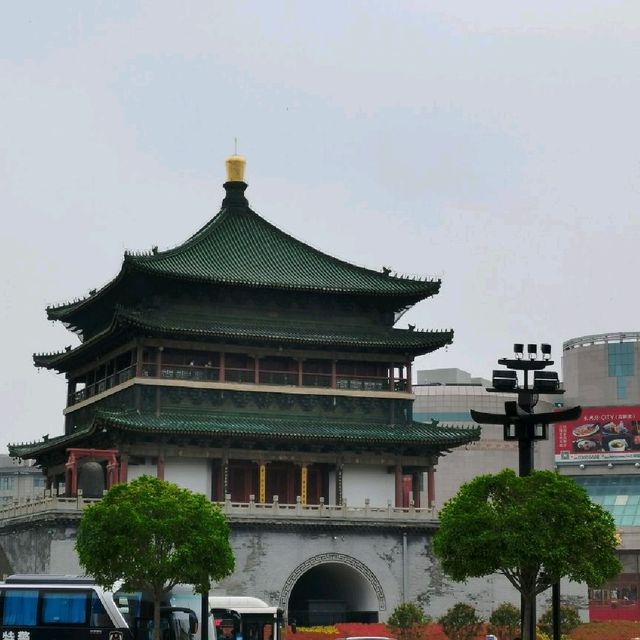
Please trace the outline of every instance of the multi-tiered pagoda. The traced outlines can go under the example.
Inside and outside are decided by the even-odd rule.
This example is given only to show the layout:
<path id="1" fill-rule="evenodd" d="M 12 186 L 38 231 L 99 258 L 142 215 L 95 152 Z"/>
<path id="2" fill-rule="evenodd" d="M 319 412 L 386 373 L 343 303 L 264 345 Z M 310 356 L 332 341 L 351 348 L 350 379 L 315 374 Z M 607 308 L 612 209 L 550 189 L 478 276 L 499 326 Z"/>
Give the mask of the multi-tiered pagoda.
<path id="1" fill-rule="evenodd" d="M 35 365 L 66 374 L 68 385 L 64 435 L 10 448 L 14 456 L 34 459 L 46 472 L 49 487 L 74 495 L 82 487 L 86 495 L 148 472 L 205 493 L 214 501 L 296 503 L 304 505 L 363 502 L 417 507 L 433 499 L 433 468 L 442 452 L 477 439 L 478 432 L 415 422 L 412 418 L 411 368 L 413 359 L 452 342 L 453 332 L 393 328 L 398 316 L 417 302 L 439 293 L 440 280 L 405 278 L 352 265 L 321 252 L 281 231 L 251 210 L 245 197 L 244 161 L 236 155 L 227 161 L 228 179 L 220 212 L 185 242 L 174 249 L 143 254 L 126 253 L 120 273 L 105 286 L 79 301 L 47 308 L 48 318 L 61 322 L 80 337 L 80 344 L 57 353 L 34 356 Z"/>

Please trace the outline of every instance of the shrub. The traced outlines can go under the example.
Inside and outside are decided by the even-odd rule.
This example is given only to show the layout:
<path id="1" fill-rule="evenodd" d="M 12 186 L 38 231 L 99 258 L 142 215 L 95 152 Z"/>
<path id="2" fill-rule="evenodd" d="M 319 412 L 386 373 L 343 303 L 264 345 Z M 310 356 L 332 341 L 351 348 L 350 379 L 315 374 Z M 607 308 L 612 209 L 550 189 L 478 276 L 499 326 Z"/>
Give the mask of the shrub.
<path id="1" fill-rule="evenodd" d="M 518 607 L 508 602 L 504 602 L 497 607 L 491 614 L 489 621 L 489 633 L 494 634 L 502 640 L 511 640 L 520 635 L 520 611 Z"/>
<path id="2" fill-rule="evenodd" d="M 581 623 L 577 608 L 571 605 L 560 604 L 560 627 L 561 635 L 567 635 L 572 631 L 578 627 Z M 538 625 L 541 630 L 549 636 L 553 635 L 552 616 L 552 609 L 548 608 L 542 615 L 539 620 Z"/>
<path id="3" fill-rule="evenodd" d="M 483 620 L 477 616 L 475 608 L 464 603 L 458 603 L 451 608 L 438 621 L 449 640 L 473 640 L 480 632 Z"/>
<path id="4" fill-rule="evenodd" d="M 408 602 L 400 604 L 396 607 L 387 621 L 387 625 L 395 636 L 400 640 L 420 640 L 422 633 L 422 627 L 430 621 L 425 616 L 421 608 L 415 603 Z"/>

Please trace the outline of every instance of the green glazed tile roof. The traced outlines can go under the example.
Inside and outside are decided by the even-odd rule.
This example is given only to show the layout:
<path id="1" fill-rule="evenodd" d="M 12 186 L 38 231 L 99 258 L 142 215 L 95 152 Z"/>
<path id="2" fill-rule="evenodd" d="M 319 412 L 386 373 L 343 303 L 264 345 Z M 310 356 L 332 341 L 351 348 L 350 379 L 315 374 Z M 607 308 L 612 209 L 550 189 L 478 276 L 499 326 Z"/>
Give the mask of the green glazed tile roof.
<path id="1" fill-rule="evenodd" d="M 343 446 L 376 443 L 388 445 L 419 445 L 438 450 L 456 447 L 479 439 L 480 427 L 455 428 L 433 422 L 429 423 L 414 422 L 403 425 L 396 425 L 339 420 L 329 420 L 312 417 L 266 417 L 253 415 L 207 414 L 188 414 L 142 415 L 136 412 L 99 411 L 96 416 L 93 425 L 70 435 L 25 445 L 10 445 L 10 454 L 21 457 L 29 457 L 63 445 L 91 434 L 97 427 L 145 434 L 200 435 L 215 437 L 249 437 L 261 439 L 307 442 L 327 442 Z"/>
<path id="2" fill-rule="evenodd" d="M 324 253 L 294 238 L 268 222 L 250 209 L 243 195 L 245 183 L 226 183 L 227 194 L 220 212 L 209 222 L 183 244 L 171 250 L 142 255 L 126 254 L 122 270 L 119 276 L 92 296 L 69 304 L 49 307 L 48 314 L 51 319 L 62 319 L 108 290 L 130 269 L 176 279 L 228 285 L 390 297 L 406 299 L 412 303 L 438 293 L 441 280 L 400 277 L 354 265 Z"/>
<path id="3" fill-rule="evenodd" d="M 431 351 L 452 342 L 454 331 L 414 331 L 384 327 L 340 326 L 318 323 L 295 321 L 276 322 L 271 320 L 261 320 L 260 323 L 229 319 L 217 322 L 214 326 L 205 318 L 175 313 L 137 313 L 127 315 L 127 321 L 149 330 L 165 331 L 171 333 L 179 332 L 210 337 L 234 337 L 303 344 L 382 349 L 403 349 L 425 351 Z"/>
<path id="4" fill-rule="evenodd" d="M 293 345 L 327 347 L 386 352 L 397 352 L 410 353 L 415 355 L 429 353 L 453 341 L 453 330 L 431 331 L 419 331 L 387 327 L 339 326 L 317 322 L 299 321 L 276 321 L 269 319 L 248 321 L 237 319 L 216 319 L 194 313 L 180 312 L 174 309 L 141 311 L 118 309 L 114 321 L 107 330 L 86 341 L 74 349 L 52 354 L 35 354 L 34 359 L 35 365 L 50 368 L 63 367 L 96 346 L 108 336 L 125 326 L 132 326 L 156 335 L 166 334 L 250 342 L 285 343 Z"/>
<path id="5" fill-rule="evenodd" d="M 51 437 L 45 436 L 42 440 L 38 442 L 9 444 L 8 448 L 10 456 L 28 459 L 32 456 L 50 450 L 71 445 L 75 442 L 94 431 L 94 427 L 90 426 L 78 430 L 71 434 L 66 434 L 61 436 Z"/>

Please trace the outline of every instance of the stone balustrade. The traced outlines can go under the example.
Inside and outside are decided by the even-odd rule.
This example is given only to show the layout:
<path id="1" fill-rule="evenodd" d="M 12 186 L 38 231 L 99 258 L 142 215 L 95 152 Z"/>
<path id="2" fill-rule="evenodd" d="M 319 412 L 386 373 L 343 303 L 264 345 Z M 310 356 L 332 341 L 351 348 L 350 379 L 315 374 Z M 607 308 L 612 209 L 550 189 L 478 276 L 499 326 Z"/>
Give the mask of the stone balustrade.
<path id="1" fill-rule="evenodd" d="M 320 504 L 304 505 L 299 497 L 295 504 L 281 504 L 276 495 L 271 503 L 258 503 L 252 495 L 249 502 L 233 502 L 230 496 L 226 496 L 226 500 L 218 504 L 231 523 L 237 522 L 268 521 L 297 523 L 308 522 L 309 524 L 328 521 L 345 524 L 378 524 L 391 523 L 399 525 L 405 523 L 416 524 L 420 522 L 436 524 L 437 516 L 433 508 L 418 508 L 411 506 L 404 508 L 392 507 L 390 500 L 386 506 L 372 506 L 367 498 L 363 506 L 355 506 L 344 503 L 340 505 L 327 505 L 321 500 Z M 98 498 L 84 498 L 80 490 L 77 497 L 63 497 L 47 491 L 44 495 L 30 498 L 0 508 L 0 527 L 31 520 L 37 516 L 79 518 L 83 509 L 88 505 L 98 500 Z"/>

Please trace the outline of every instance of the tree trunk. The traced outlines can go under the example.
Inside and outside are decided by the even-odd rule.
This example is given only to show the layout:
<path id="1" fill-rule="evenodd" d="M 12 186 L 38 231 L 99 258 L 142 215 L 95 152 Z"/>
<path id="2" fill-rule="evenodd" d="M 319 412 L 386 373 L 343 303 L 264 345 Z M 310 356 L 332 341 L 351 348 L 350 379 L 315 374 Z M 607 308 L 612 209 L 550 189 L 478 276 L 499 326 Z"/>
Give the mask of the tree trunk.
<path id="1" fill-rule="evenodd" d="M 160 640 L 160 621 L 161 595 L 157 593 L 154 593 L 153 614 L 153 640 Z"/>
<path id="2" fill-rule="evenodd" d="M 523 608 L 522 616 L 523 622 L 522 631 L 521 640 L 536 640 L 535 624 L 532 625 L 532 605 L 535 600 L 535 595 L 523 594 L 522 602 Z"/>

